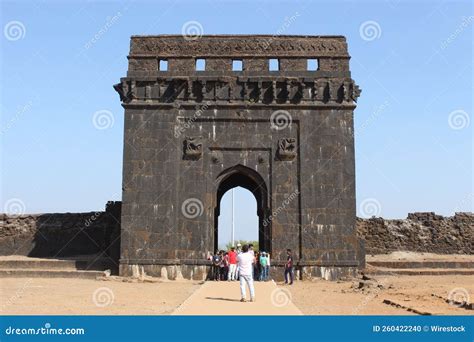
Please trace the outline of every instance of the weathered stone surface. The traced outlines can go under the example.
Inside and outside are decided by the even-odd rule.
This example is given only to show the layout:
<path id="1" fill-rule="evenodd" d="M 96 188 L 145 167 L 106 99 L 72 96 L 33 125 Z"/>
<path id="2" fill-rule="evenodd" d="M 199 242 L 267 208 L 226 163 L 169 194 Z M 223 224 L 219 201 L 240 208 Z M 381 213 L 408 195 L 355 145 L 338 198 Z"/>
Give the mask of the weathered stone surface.
<path id="1" fill-rule="evenodd" d="M 26 255 L 34 257 L 60 257 L 95 254 L 104 252 L 117 263 L 119 258 L 120 234 L 120 202 L 107 202 L 106 211 L 83 213 L 32 214 L 32 215 L 11 216 L 4 214 L 0 214 L 0 255 Z"/>
<path id="2" fill-rule="evenodd" d="M 121 261 L 121 271 L 127 275 L 139 264 L 146 271 L 160 275 L 163 269 L 173 273 L 176 266 L 183 277 L 194 276 L 207 254 L 217 248 L 218 219 L 221 198 L 226 191 L 239 185 L 249 190 L 256 196 L 259 219 L 259 240 L 261 248 L 271 253 L 275 267 L 281 267 L 286 257 L 286 249 L 291 248 L 300 268 L 308 267 L 308 272 L 335 278 L 347 268 L 349 273 L 364 263 L 363 248 L 355 233 L 355 212 L 353 112 L 360 90 L 351 78 L 348 66 L 349 57 L 345 38 L 338 36 L 204 36 L 192 41 L 184 36 L 132 36 L 128 73 L 115 87 L 125 108 L 125 128 Z M 319 70 L 307 70 L 307 59 L 319 59 Z M 279 58 L 279 71 L 269 71 L 269 59 Z M 206 67 L 203 71 L 195 70 L 195 59 L 204 59 Z M 242 71 L 232 71 L 232 60 L 242 61 Z M 158 70 L 159 60 L 168 61 L 168 70 Z"/>
<path id="3" fill-rule="evenodd" d="M 444 217 L 431 212 L 425 212 L 421 213 L 410 213 L 405 220 L 398 219 L 388 220 L 381 218 L 357 219 L 357 231 L 359 236 L 365 240 L 365 247 L 368 254 L 383 254 L 395 251 L 404 251 L 427 252 L 443 254 L 474 254 L 474 214 L 465 212 L 463 213 L 457 213 L 451 217 Z"/>
<path id="4" fill-rule="evenodd" d="M 231 57 L 263 57 L 267 58 L 292 57 L 317 58 L 322 57 L 333 58 L 337 57 L 349 59 L 346 40 L 344 36 L 306 36 L 264 35 L 206 35 L 193 40 L 181 35 L 162 35 L 150 36 L 132 36 L 129 58 L 138 57 L 175 57 L 182 58 L 186 57 L 199 58 L 212 57 L 216 58 Z"/>

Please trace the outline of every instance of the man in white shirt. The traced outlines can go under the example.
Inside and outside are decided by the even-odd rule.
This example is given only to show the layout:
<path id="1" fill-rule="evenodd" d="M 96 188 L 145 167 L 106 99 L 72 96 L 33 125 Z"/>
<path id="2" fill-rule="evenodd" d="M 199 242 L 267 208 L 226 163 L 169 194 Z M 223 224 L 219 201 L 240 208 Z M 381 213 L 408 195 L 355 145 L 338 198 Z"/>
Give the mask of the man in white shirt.
<path id="1" fill-rule="evenodd" d="M 245 244 L 242 248 L 242 252 L 237 257 L 238 266 L 240 281 L 241 298 L 241 302 L 246 302 L 246 293 L 245 282 L 249 288 L 250 294 L 250 301 L 253 302 L 255 301 L 255 294 L 253 280 L 253 265 L 255 261 L 254 255 L 249 252 L 249 246 Z"/>

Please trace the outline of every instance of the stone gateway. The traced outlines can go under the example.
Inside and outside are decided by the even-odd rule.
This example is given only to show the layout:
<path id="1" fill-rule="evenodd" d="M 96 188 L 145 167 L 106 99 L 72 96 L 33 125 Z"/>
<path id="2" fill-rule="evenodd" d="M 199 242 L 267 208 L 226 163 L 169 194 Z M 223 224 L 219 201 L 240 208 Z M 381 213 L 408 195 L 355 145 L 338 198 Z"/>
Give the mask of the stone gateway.
<path id="1" fill-rule="evenodd" d="M 281 277 L 287 248 L 292 248 L 300 278 L 319 277 L 334 279 L 354 274 L 365 263 L 363 247 L 356 233 L 354 137 L 353 113 L 360 90 L 351 77 L 346 39 L 341 36 L 309 36 L 219 35 L 188 38 L 176 35 L 132 36 L 127 75 L 115 86 L 125 109 L 125 120 L 121 230 L 120 274 L 126 276 L 138 272 L 170 278 L 205 279 L 209 270 L 206 254 L 217 249 L 220 201 L 225 192 L 237 186 L 244 187 L 253 193 L 257 202 L 259 222 L 259 242 L 262 249 L 272 254 L 272 278 Z"/>

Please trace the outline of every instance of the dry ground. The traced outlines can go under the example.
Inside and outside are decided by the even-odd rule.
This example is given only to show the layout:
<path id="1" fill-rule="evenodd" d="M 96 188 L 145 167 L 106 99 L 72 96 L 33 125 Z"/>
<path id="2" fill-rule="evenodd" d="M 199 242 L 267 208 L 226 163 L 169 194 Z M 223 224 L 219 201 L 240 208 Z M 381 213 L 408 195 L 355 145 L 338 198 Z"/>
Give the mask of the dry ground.
<path id="1" fill-rule="evenodd" d="M 153 283 L 133 283 L 117 281 L 105 281 L 82 279 L 52 278 L 0 278 L 0 314 L 21 314 L 34 315 L 38 314 L 75 315 L 154 315 L 169 314 L 196 290 L 199 286 L 198 282 L 184 281 Z"/>
<path id="2" fill-rule="evenodd" d="M 96 315 L 107 314 L 142 314 L 147 315 L 170 314 L 196 290 L 201 287 L 199 283 L 190 281 L 176 281 L 156 283 L 133 283 L 117 281 L 105 281 L 80 279 L 36 278 L 1 278 L 0 283 L 0 314 L 92 314 Z M 403 309 L 381 303 L 385 299 L 389 299 L 404 306 L 437 314 L 474 314 L 474 311 L 458 308 L 448 304 L 438 298 L 431 296 L 432 293 L 447 297 L 448 293 L 455 288 L 462 288 L 467 290 L 472 300 L 474 296 L 474 276 L 377 276 L 375 285 L 361 290 L 357 289 L 359 281 L 332 282 L 321 280 L 297 282 L 292 286 L 280 286 L 288 290 L 293 303 L 305 314 L 345 315 L 350 314 L 394 315 L 414 314 Z M 228 284 L 233 293 L 238 290 L 237 283 Z M 256 293 L 260 298 L 264 295 Z M 383 285 L 381 289 L 376 285 Z"/>
<path id="3" fill-rule="evenodd" d="M 379 276 L 373 277 L 382 288 L 375 286 L 361 290 L 357 290 L 357 282 L 330 282 L 322 280 L 295 283 L 290 289 L 293 303 L 306 315 L 355 315 L 359 314 L 366 315 L 399 315 L 414 314 L 404 309 L 395 307 L 382 303 L 385 298 L 401 305 L 415 309 L 422 312 L 429 312 L 433 314 L 466 315 L 473 315 L 474 311 L 464 309 L 451 305 L 436 297 L 432 296 L 433 293 L 446 298 L 453 289 L 459 288 L 467 290 L 472 300 L 474 296 L 474 276 L 455 276 Z"/>

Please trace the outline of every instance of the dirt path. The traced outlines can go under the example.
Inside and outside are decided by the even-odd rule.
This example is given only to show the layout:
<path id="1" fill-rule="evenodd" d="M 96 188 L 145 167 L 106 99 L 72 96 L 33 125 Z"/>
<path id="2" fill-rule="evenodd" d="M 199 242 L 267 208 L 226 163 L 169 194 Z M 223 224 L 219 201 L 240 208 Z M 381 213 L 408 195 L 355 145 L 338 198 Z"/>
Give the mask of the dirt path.
<path id="1" fill-rule="evenodd" d="M 272 281 L 266 282 L 255 282 L 256 302 L 240 302 L 240 291 L 239 282 L 216 282 L 208 281 L 196 291 L 179 307 L 171 314 L 176 315 L 302 315 L 301 311 L 291 302 L 291 294 L 287 288 L 278 286 Z"/>

